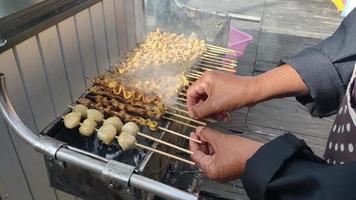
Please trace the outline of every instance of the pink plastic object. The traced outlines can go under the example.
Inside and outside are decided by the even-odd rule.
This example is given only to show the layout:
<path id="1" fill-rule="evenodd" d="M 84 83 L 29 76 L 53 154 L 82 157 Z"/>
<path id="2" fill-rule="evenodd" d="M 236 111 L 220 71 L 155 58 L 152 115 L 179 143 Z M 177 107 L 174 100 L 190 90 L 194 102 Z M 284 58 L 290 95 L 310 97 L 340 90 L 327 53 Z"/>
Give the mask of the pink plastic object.
<path id="1" fill-rule="evenodd" d="M 228 46 L 228 48 L 234 50 L 238 52 L 237 57 L 239 58 L 243 56 L 248 45 L 251 40 L 253 40 L 253 37 L 250 35 L 235 28 L 230 28 Z"/>

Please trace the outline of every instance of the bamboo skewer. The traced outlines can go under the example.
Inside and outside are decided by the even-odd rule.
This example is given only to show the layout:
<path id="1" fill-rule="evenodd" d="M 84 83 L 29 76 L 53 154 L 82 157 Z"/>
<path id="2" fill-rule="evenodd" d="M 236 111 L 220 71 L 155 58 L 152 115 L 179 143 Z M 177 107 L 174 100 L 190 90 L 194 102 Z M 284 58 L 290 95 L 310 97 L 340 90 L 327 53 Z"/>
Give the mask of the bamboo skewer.
<path id="1" fill-rule="evenodd" d="M 181 137 L 192 141 L 196 142 L 200 144 L 202 143 L 201 141 L 185 135 L 178 133 L 169 129 L 164 128 L 159 126 L 158 129 L 165 132 Z"/>
<path id="2" fill-rule="evenodd" d="M 184 102 L 187 102 L 187 100 L 183 98 L 179 98 L 179 97 L 176 99 Z"/>
<path id="3" fill-rule="evenodd" d="M 199 71 L 192 69 L 191 68 L 190 72 L 193 72 L 197 74 L 203 75 L 205 73 L 200 71 Z"/>
<path id="4" fill-rule="evenodd" d="M 178 120 L 174 119 L 164 116 L 162 118 L 172 121 L 185 126 L 195 129 L 198 127 L 196 126 L 192 125 L 188 123 L 182 122 Z"/>
<path id="5" fill-rule="evenodd" d="M 196 77 L 199 78 L 202 76 L 201 74 L 197 74 L 194 72 L 191 72 L 188 74 Z"/>
<path id="6" fill-rule="evenodd" d="M 176 102 L 176 105 L 182 106 L 182 107 L 186 108 L 188 107 L 184 104 L 178 103 L 180 102 Z"/>
<path id="7" fill-rule="evenodd" d="M 237 53 L 241 53 L 239 52 L 234 50 L 221 47 L 209 44 L 206 44 L 206 45 L 208 48 L 220 50 L 226 52 Z"/>
<path id="8" fill-rule="evenodd" d="M 223 67 L 231 69 L 235 69 L 235 68 L 237 64 L 231 64 L 216 60 L 212 61 L 213 60 L 204 59 L 206 58 L 202 57 L 199 59 L 200 63 L 204 63 L 209 64 L 214 66 Z"/>
<path id="9" fill-rule="evenodd" d="M 154 141 L 165 145 L 181 151 L 182 151 L 191 155 L 193 154 L 193 152 L 178 146 L 172 144 L 156 138 L 140 132 L 138 132 L 138 136 L 139 135 L 146 138 Z"/>
<path id="10" fill-rule="evenodd" d="M 190 118 L 186 116 L 181 115 L 167 111 L 166 112 L 167 114 L 177 117 L 193 122 L 199 124 L 203 126 L 204 126 L 208 125 L 204 122 Z"/>
<path id="11" fill-rule="evenodd" d="M 197 79 L 195 80 L 200 79 L 198 77 L 194 76 L 188 74 L 187 76 L 186 74 L 186 77 L 194 79 Z"/>
<path id="12" fill-rule="evenodd" d="M 223 58 L 228 59 L 232 61 L 235 61 L 237 64 L 237 57 L 236 55 L 232 57 L 235 57 L 233 58 L 226 58 L 226 54 L 222 54 L 206 51 L 205 51 L 203 55 L 208 55 L 213 56 L 217 58 Z M 231 56 L 233 55 L 228 55 Z"/>
<path id="13" fill-rule="evenodd" d="M 178 108 L 170 106 L 169 108 L 183 113 L 188 114 L 188 111 Z M 217 121 L 213 119 L 209 118 L 204 119 L 205 121 L 213 123 L 217 123 Z"/>
<path id="14" fill-rule="evenodd" d="M 155 149 L 152 148 L 138 143 L 135 143 L 135 145 L 139 147 L 156 153 L 172 158 L 186 163 L 194 166 L 195 164 L 194 162 L 187 160 L 171 154 Z"/>
<path id="15" fill-rule="evenodd" d="M 206 70 L 206 67 L 219 70 L 224 71 L 231 72 L 235 73 L 237 71 L 232 69 L 226 68 L 218 67 L 204 64 L 200 63 L 199 62 L 198 67 L 205 67 Z M 197 67 L 196 65 L 195 67 Z"/>
<path id="16" fill-rule="evenodd" d="M 216 65 L 218 64 L 223 66 L 231 68 L 235 68 L 235 67 L 237 63 L 229 63 L 219 60 L 210 59 L 205 57 L 201 57 L 200 59 L 203 63 L 204 62 Z"/>
<path id="17" fill-rule="evenodd" d="M 185 93 L 179 92 L 178 94 L 186 97 L 187 95 Z"/>
<path id="18" fill-rule="evenodd" d="M 207 71 L 213 71 L 213 69 L 205 68 L 207 67 L 201 67 L 196 65 L 194 66 L 193 67 Z"/>
<path id="19" fill-rule="evenodd" d="M 237 54 L 238 53 L 227 52 L 216 49 L 214 49 L 208 48 L 208 52 L 217 53 L 221 55 L 224 55 L 235 56 L 236 58 Z"/>
<path id="20" fill-rule="evenodd" d="M 215 61 L 219 61 L 226 64 L 232 65 L 236 65 L 237 63 L 237 61 L 235 60 L 223 57 L 211 56 L 213 55 L 205 54 L 207 55 L 202 55 L 201 58 L 204 58 L 208 60 Z"/>

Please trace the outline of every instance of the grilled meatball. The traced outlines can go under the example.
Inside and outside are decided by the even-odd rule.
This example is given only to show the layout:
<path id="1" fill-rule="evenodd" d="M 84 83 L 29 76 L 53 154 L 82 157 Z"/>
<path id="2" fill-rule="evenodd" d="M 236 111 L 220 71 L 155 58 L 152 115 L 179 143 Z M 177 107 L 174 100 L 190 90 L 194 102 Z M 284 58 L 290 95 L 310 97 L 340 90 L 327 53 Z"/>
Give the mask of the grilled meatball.
<path id="1" fill-rule="evenodd" d="M 110 124 L 106 124 L 101 127 L 100 128 L 97 133 L 97 135 L 98 139 L 102 141 L 104 143 L 108 145 L 110 145 L 115 137 L 117 133 L 116 127 L 114 125 Z"/>
<path id="2" fill-rule="evenodd" d="M 70 113 L 66 115 L 65 114 L 64 120 L 64 124 L 68 129 L 72 129 L 76 127 L 80 124 L 81 117 L 81 113 L 79 112 L 72 112 Z"/>
<path id="3" fill-rule="evenodd" d="M 89 119 L 91 119 L 97 122 L 101 122 L 102 121 L 104 117 L 103 113 L 102 113 L 99 111 L 95 109 L 88 109 L 86 112 L 88 120 Z"/>
<path id="4" fill-rule="evenodd" d="M 80 134 L 84 135 L 85 136 L 89 136 L 93 134 L 97 125 L 97 124 L 94 120 L 90 119 L 85 119 L 87 120 L 84 120 L 79 129 Z"/>
<path id="5" fill-rule="evenodd" d="M 132 122 L 128 122 L 122 127 L 121 131 L 124 132 L 128 133 L 134 136 L 136 136 L 139 131 L 139 128 L 136 123 Z"/>
<path id="6" fill-rule="evenodd" d="M 115 126 L 118 131 L 120 131 L 123 126 L 123 122 L 121 121 L 119 117 L 113 116 L 115 117 L 111 117 L 105 120 L 104 125 L 107 124 L 111 124 Z"/>
<path id="7" fill-rule="evenodd" d="M 86 112 L 88 109 L 89 108 L 84 105 L 80 104 L 76 104 L 74 107 L 72 112 L 79 112 L 81 113 L 81 117 L 84 118 L 88 117 L 87 116 L 87 113 Z"/>
<path id="8" fill-rule="evenodd" d="M 126 132 L 122 132 L 118 138 L 117 139 L 120 146 L 123 151 L 126 151 L 134 148 L 137 141 L 136 142 L 136 137 L 131 134 Z"/>

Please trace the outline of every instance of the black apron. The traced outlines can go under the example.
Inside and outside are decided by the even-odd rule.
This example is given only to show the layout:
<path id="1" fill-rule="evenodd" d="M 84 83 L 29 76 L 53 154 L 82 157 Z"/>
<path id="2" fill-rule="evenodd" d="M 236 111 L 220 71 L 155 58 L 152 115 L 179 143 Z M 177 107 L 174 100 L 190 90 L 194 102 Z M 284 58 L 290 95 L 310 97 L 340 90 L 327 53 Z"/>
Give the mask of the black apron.
<path id="1" fill-rule="evenodd" d="M 332 127 L 330 133 L 324 155 L 326 162 L 330 164 L 343 164 L 350 161 L 356 161 L 356 86 L 355 82 L 356 76 L 356 63 L 355 65 L 353 75 L 350 81 L 344 98 L 337 113 L 336 118 Z"/>

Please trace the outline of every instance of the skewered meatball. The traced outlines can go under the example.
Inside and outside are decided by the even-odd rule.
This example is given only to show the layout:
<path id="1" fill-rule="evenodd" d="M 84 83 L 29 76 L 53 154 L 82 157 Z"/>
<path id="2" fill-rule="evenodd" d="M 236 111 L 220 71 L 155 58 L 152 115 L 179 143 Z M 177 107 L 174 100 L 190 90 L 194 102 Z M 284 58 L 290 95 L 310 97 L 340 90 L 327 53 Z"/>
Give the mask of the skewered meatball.
<path id="1" fill-rule="evenodd" d="M 134 136 L 136 136 L 139 131 L 139 128 L 136 123 L 132 122 L 128 122 L 122 127 L 121 131 L 124 132 L 128 133 Z"/>
<path id="2" fill-rule="evenodd" d="M 81 113 L 79 112 L 72 112 L 68 114 L 64 117 L 64 124 L 68 129 L 72 129 L 76 127 L 80 124 L 81 117 Z"/>
<path id="3" fill-rule="evenodd" d="M 136 137 L 131 134 L 126 132 L 122 132 L 118 138 L 117 139 L 120 146 L 123 151 L 129 150 L 134 148 L 137 141 L 136 142 Z"/>
<path id="4" fill-rule="evenodd" d="M 102 113 L 99 111 L 95 109 L 88 109 L 86 112 L 88 120 L 89 119 L 91 119 L 97 122 L 101 122 L 102 121 L 104 117 L 103 113 Z"/>
<path id="5" fill-rule="evenodd" d="M 105 124 L 107 125 L 104 125 L 98 130 L 97 135 L 98 139 L 102 141 L 104 143 L 108 145 L 112 144 L 111 143 L 115 137 L 117 133 L 116 127 L 114 125 L 110 124 Z"/>
<path id="6" fill-rule="evenodd" d="M 109 124 L 111 124 L 115 126 L 118 131 L 120 131 L 123 126 L 123 122 L 118 117 L 114 116 L 115 117 L 111 117 L 105 120 L 104 125 Z"/>
<path id="7" fill-rule="evenodd" d="M 80 134 L 84 135 L 85 136 L 89 136 L 93 134 L 97 125 L 97 124 L 94 120 L 90 119 L 85 119 L 87 120 L 84 120 L 79 129 Z"/>
<path id="8" fill-rule="evenodd" d="M 88 110 L 88 106 L 87 108 L 86 106 L 81 104 L 78 104 L 74 106 L 73 111 L 74 112 L 79 112 L 81 113 L 81 117 L 84 118 L 88 117 L 87 116 L 87 114 L 86 111 Z"/>

